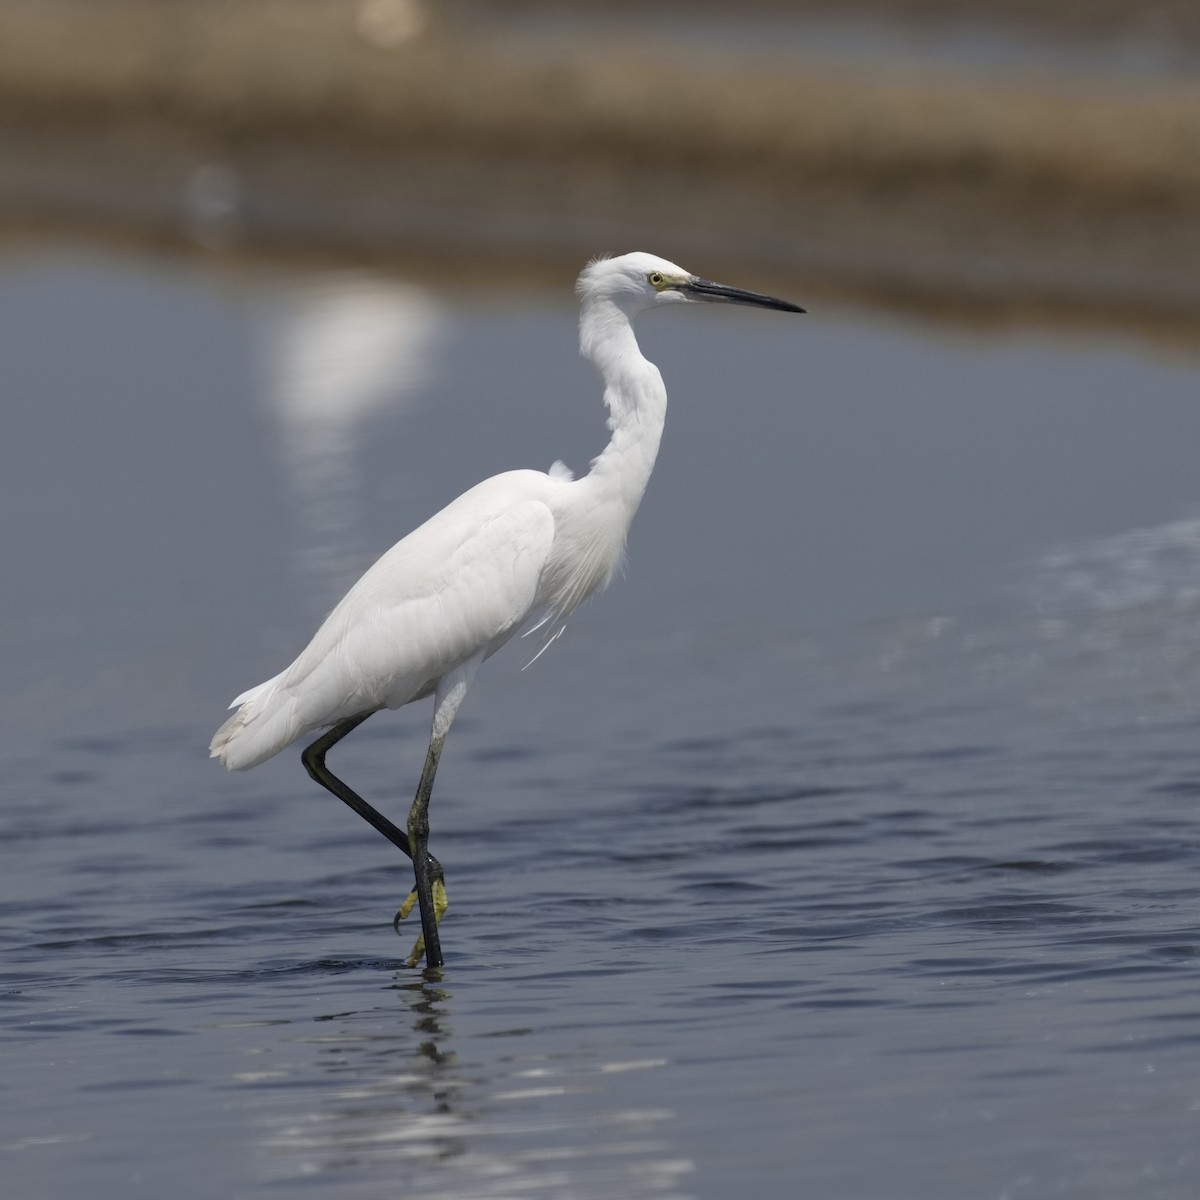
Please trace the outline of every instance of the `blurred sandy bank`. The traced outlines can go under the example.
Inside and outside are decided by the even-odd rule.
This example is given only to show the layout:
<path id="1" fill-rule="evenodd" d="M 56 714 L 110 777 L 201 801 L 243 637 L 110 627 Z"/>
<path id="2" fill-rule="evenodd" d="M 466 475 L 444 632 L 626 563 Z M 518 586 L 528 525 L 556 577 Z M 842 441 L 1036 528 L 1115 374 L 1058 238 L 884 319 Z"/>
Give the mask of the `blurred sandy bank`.
<path id="1" fill-rule="evenodd" d="M 978 70 L 974 64 L 805 52 L 803 30 L 787 46 L 703 36 L 705 6 L 431 4 L 396 0 L 0 0 L 0 221 L 6 229 L 61 227 L 246 252 L 556 264 L 602 250 L 643 246 L 715 272 L 730 263 L 803 286 L 903 304 L 1119 315 L 1189 327 L 1200 320 L 1200 83 L 1188 73 L 1111 75 L 1052 70 Z M 950 0 L 864 3 L 856 12 L 937 21 Z M 741 6 L 747 33 L 760 21 L 828 11 L 814 1 Z M 1119 0 L 1077 0 L 1055 10 L 1060 27 L 1071 11 L 1121 30 Z M 973 0 L 989 17 L 1003 0 Z M 1172 35 L 1186 43 L 1191 27 L 1183 18 Z"/>

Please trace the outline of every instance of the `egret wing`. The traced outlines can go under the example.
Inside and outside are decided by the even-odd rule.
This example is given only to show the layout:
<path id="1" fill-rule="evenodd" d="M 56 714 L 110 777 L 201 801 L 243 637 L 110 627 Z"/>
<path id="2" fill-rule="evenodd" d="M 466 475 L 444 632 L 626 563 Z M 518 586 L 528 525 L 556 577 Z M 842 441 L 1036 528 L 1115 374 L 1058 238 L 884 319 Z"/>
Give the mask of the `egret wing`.
<path id="1" fill-rule="evenodd" d="M 214 741 L 214 750 L 232 767 L 250 766 L 277 752 L 308 731 L 381 706 L 396 707 L 430 693 L 439 677 L 481 650 L 490 654 L 512 636 L 537 605 L 542 575 L 553 545 L 555 521 L 543 493 L 549 477 L 533 471 L 511 472 L 479 484 L 392 547 L 356 583 L 320 627 L 307 647 L 284 672 L 237 699 L 243 705 Z"/>

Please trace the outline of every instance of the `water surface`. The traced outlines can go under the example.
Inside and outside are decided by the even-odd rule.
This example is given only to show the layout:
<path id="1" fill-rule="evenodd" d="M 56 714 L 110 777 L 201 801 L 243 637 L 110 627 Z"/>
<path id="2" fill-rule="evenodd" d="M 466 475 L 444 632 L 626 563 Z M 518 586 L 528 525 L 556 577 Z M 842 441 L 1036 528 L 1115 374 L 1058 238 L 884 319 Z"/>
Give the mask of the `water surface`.
<path id="1" fill-rule="evenodd" d="M 1197 364 L 1114 339 L 1063 341 L 1029 332 L 973 337 L 834 311 L 799 318 L 721 310 L 654 313 L 640 331 L 673 396 L 664 450 L 631 541 L 629 575 L 575 616 L 566 637 L 533 666 L 517 644 L 491 662 L 452 735 L 434 805 L 434 840 L 452 889 L 441 978 L 408 970 L 388 922 L 409 878 L 390 846 L 307 780 L 294 752 L 233 777 L 206 759 L 206 743 L 231 695 L 280 669 L 356 571 L 422 517 L 489 472 L 561 459 L 582 471 L 605 436 L 594 378 L 575 353 L 570 279 L 547 294 L 432 290 L 397 278 L 218 273 L 173 263 L 39 250 L 0 263 L 0 361 L 4 386 L 3 802 L 2 1170 L 14 1195 L 443 1197 L 1086 1198 L 1181 1200 L 1196 1193 L 1200 1076 L 1197 687 L 1200 602 Z M 424 752 L 426 712 L 377 716 L 335 752 L 345 776 L 391 813 L 403 812 Z"/>

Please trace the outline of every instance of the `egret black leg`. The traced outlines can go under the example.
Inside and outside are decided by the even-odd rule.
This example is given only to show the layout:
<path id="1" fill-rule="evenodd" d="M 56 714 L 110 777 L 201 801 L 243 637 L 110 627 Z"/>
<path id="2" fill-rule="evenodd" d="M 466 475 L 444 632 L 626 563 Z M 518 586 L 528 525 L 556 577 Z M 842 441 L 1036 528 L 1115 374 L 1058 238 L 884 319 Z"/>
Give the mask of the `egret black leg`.
<path id="1" fill-rule="evenodd" d="M 344 720 L 333 726 L 303 751 L 302 760 L 311 778 L 340 799 L 408 856 L 412 857 L 408 839 L 398 827 L 366 802 L 325 766 L 325 755 L 335 744 L 365 721 L 373 712 L 368 712 Z"/>
<path id="2" fill-rule="evenodd" d="M 328 769 L 325 763 L 325 755 L 335 744 L 365 721 L 375 710 L 346 719 L 333 726 L 303 751 L 302 760 L 311 778 L 340 799 L 409 857 L 413 857 L 409 838 L 401 829 L 371 806 Z M 440 863 L 425 851 L 429 883 L 444 881 L 444 873 Z M 432 787 L 432 772 L 428 786 Z M 426 819 L 426 837 L 429 828 Z"/>
<path id="3" fill-rule="evenodd" d="M 440 947 L 438 928 L 438 914 L 435 907 L 434 884 L 442 881 L 443 874 L 440 865 L 428 852 L 429 823 L 428 808 L 444 738 L 435 737 L 430 743 L 423 771 L 408 818 L 408 840 L 413 861 L 417 896 L 419 902 L 426 961 L 428 967 L 441 967 L 444 961 Z"/>

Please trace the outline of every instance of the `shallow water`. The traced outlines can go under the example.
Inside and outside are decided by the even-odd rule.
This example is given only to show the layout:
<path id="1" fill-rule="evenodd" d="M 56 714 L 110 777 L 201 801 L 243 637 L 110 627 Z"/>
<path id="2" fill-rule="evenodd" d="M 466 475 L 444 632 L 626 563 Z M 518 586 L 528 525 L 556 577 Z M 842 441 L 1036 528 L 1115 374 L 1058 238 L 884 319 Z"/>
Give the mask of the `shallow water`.
<path id="1" fill-rule="evenodd" d="M 1125 346 L 1018 333 L 977 338 L 835 312 L 800 318 L 722 310 L 653 314 L 640 331 L 673 396 L 664 451 L 632 538 L 629 576 L 575 617 L 566 638 L 524 673 L 524 644 L 491 662 L 453 732 L 434 801 L 434 845 L 450 876 L 446 970 L 435 980 L 406 969 L 388 920 L 409 879 L 394 850 L 306 780 L 295 753 L 234 777 L 207 761 L 205 745 L 229 698 L 284 664 L 355 571 L 418 519 L 488 472 L 562 458 L 581 471 L 604 437 L 594 380 L 575 356 L 569 279 L 553 295 L 437 292 L 391 279 L 211 274 L 177 264 L 39 252 L 0 263 L 4 547 L 3 878 L 0 1167 L 12 1195 L 478 1197 L 1170 1198 L 1196 1195 L 1200 1114 L 1200 748 L 1200 502 L 1196 363 Z M 423 755 L 426 712 L 377 716 L 334 753 L 346 776 L 393 814 L 403 812 Z"/>

